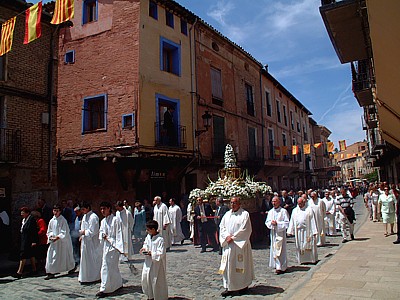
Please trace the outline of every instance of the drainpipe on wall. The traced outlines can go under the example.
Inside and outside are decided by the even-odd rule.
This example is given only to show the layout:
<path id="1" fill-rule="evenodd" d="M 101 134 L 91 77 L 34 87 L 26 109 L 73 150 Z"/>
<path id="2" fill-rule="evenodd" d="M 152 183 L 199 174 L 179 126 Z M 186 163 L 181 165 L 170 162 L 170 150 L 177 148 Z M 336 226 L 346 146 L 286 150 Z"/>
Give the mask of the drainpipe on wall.
<path id="1" fill-rule="evenodd" d="M 199 149 L 195 149 L 195 142 L 196 138 L 199 139 L 195 135 L 195 131 L 197 127 L 197 113 L 196 111 L 197 107 L 197 103 L 195 103 L 197 98 L 197 87 L 196 64 L 196 43 L 195 28 L 198 20 L 197 17 L 195 21 L 189 29 L 190 43 L 190 56 L 191 78 L 191 82 L 192 114 L 192 139 L 193 155 L 195 155 L 196 151 L 199 151 Z M 192 33 L 193 35 L 193 44 L 192 41 Z"/>
<path id="2" fill-rule="evenodd" d="M 260 92 L 261 110 L 261 120 L 262 124 L 261 128 L 262 140 L 261 139 L 262 145 L 262 156 L 263 170 L 264 168 L 264 163 L 265 165 L 264 156 L 264 123 L 263 98 L 263 94 L 262 77 L 262 68 L 260 71 Z"/>

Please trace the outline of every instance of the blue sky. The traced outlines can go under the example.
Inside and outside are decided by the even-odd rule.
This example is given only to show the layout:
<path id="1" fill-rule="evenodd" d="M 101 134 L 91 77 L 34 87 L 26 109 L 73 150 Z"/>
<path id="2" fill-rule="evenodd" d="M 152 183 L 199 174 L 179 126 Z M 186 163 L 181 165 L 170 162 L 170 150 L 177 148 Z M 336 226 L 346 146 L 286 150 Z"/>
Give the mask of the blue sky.
<path id="1" fill-rule="evenodd" d="M 362 111 L 353 95 L 351 88 L 351 74 L 349 64 L 341 65 L 330 41 L 319 11 L 321 0 L 175 0 L 193 12 L 233 41 L 241 46 L 264 65 L 268 64 L 270 73 L 279 81 L 300 101 L 313 113 L 312 118 L 332 131 L 330 138 L 338 148 L 338 140 L 345 139 L 348 145 L 365 139 L 365 134 L 361 127 L 361 119 Z"/>

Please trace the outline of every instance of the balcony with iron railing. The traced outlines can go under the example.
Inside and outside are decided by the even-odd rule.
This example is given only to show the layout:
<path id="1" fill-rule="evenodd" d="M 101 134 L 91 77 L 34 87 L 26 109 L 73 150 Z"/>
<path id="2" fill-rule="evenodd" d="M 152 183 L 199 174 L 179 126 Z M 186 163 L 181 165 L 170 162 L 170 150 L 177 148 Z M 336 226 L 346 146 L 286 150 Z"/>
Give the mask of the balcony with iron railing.
<path id="1" fill-rule="evenodd" d="M 21 160 L 21 131 L 19 130 L 0 128 L 0 163 L 19 163 Z"/>
<path id="2" fill-rule="evenodd" d="M 372 73 L 373 73 L 371 64 L 370 60 L 366 59 L 356 62 L 358 63 L 351 63 L 352 79 L 352 87 L 354 94 L 358 101 L 360 106 L 362 107 L 373 104 L 373 97 L 372 93 L 373 79 Z"/>
<path id="3" fill-rule="evenodd" d="M 187 148 L 186 135 L 186 126 L 179 125 L 179 126 L 170 129 L 166 128 L 159 122 L 155 122 L 155 146 L 159 147 L 174 148 Z"/>

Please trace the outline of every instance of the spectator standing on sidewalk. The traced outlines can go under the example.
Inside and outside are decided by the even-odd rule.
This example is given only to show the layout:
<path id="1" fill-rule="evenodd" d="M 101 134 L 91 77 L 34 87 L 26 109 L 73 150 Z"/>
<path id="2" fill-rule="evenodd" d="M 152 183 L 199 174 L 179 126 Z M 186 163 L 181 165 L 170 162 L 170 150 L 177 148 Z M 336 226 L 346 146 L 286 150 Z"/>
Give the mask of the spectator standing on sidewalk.
<path id="1" fill-rule="evenodd" d="M 395 188 L 391 190 L 393 190 L 393 194 L 395 195 L 396 199 L 396 208 L 397 226 L 397 240 L 392 243 L 395 244 L 400 244 L 400 195 L 399 191 Z"/>
<path id="2" fill-rule="evenodd" d="M 396 207 L 396 200 L 394 196 L 394 195 L 389 193 L 389 187 L 385 185 L 384 189 L 384 193 L 379 196 L 378 205 L 379 203 L 379 209 L 382 215 L 382 220 L 384 225 L 385 231 L 385 237 L 389 236 L 388 231 L 388 224 L 390 224 L 391 235 L 395 234 L 394 233 L 394 226 Z"/>
<path id="3" fill-rule="evenodd" d="M 339 221 L 341 228 L 343 238 L 342 243 L 345 243 L 350 240 L 354 240 L 354 229 L 355 213 L 352 207 L 353 202 L 351 196 L 347 192 L 346 188 L 341 188 L 341 195 L 337 196 L 337 200 L 339 211 Z"/>

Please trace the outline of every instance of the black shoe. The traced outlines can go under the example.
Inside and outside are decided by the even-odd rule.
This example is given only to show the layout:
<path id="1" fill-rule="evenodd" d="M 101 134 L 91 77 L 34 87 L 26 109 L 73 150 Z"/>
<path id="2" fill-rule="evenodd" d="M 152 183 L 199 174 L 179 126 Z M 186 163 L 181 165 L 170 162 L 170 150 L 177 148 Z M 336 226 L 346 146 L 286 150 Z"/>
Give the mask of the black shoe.
<path id="1" fill-rule="evenodd" d="M 278 275 L 284 274 L 284 271 L 280 270 L 276 270 L 275 272 L 277 276 Z"/>
<path id="2" fill-rule="evenodd" d="M 12 275 L 13 278 L 20 279 L 22 278 L 22 274 L 16 273 Z"/>
<path id="3" fill-rule="evenodd" d="M 223 297 L 226 297 L 232 295 L 232 291 L 225 290 L 225 291 L 221 293 L 222 298 Z"/>
<path id="4" fill-rule="evenodd" d="M 182 246 L 184 244 L 184 240 L 182 240 L 181 243 Z"/>
<path id="5" fill-rule="evenodd" d="M 205 251 L 207 250 L 203 249 L 199 252 L 202 253 L 207 252 Z"/>
<path id="6" fill-rule="evenodd" d="M 392 243 L 394 244 L 400 244 L 400 240 L 397 240 Z"/>
<path id="7" fill-rule="evenodd" d="M 247 286 L 246 288 L 244 288 L 242 289 L 237 291 L 238 295 L 243 295 L 247 294 L 249 289 L 248 288 Z"/>
<path id="8" fill-rule="evenodd" d="M 342 243 L 347 243 L 348 242 L 345 238 L 344 240 L 343 238 Z"/>
<path id="9" fill-rule="evenodd" d="M 75 264 L 75 267 L 67 272 L 69 273 L 67 274 L 72 274 L 76 271 L 77 267 Z"/>
<path id="10" fill-rule="evenodd" d="M 355 239 L 353 234 L 351 234 L 351 240 L 354 240 Z"/>
<path id="11" fill-rule="evenodd" d="M 108 295 L 106 293 L 102 292 L 98 292 L 96 295 L 97 298 L 104 298 Z"/>
<path id="12" fill-rule="evenodd" d="M 55 275 L 53 274 L 48 274 L 44 279 L 44 280 L 48 280 L 56 278 L 55 277 Z"/>

